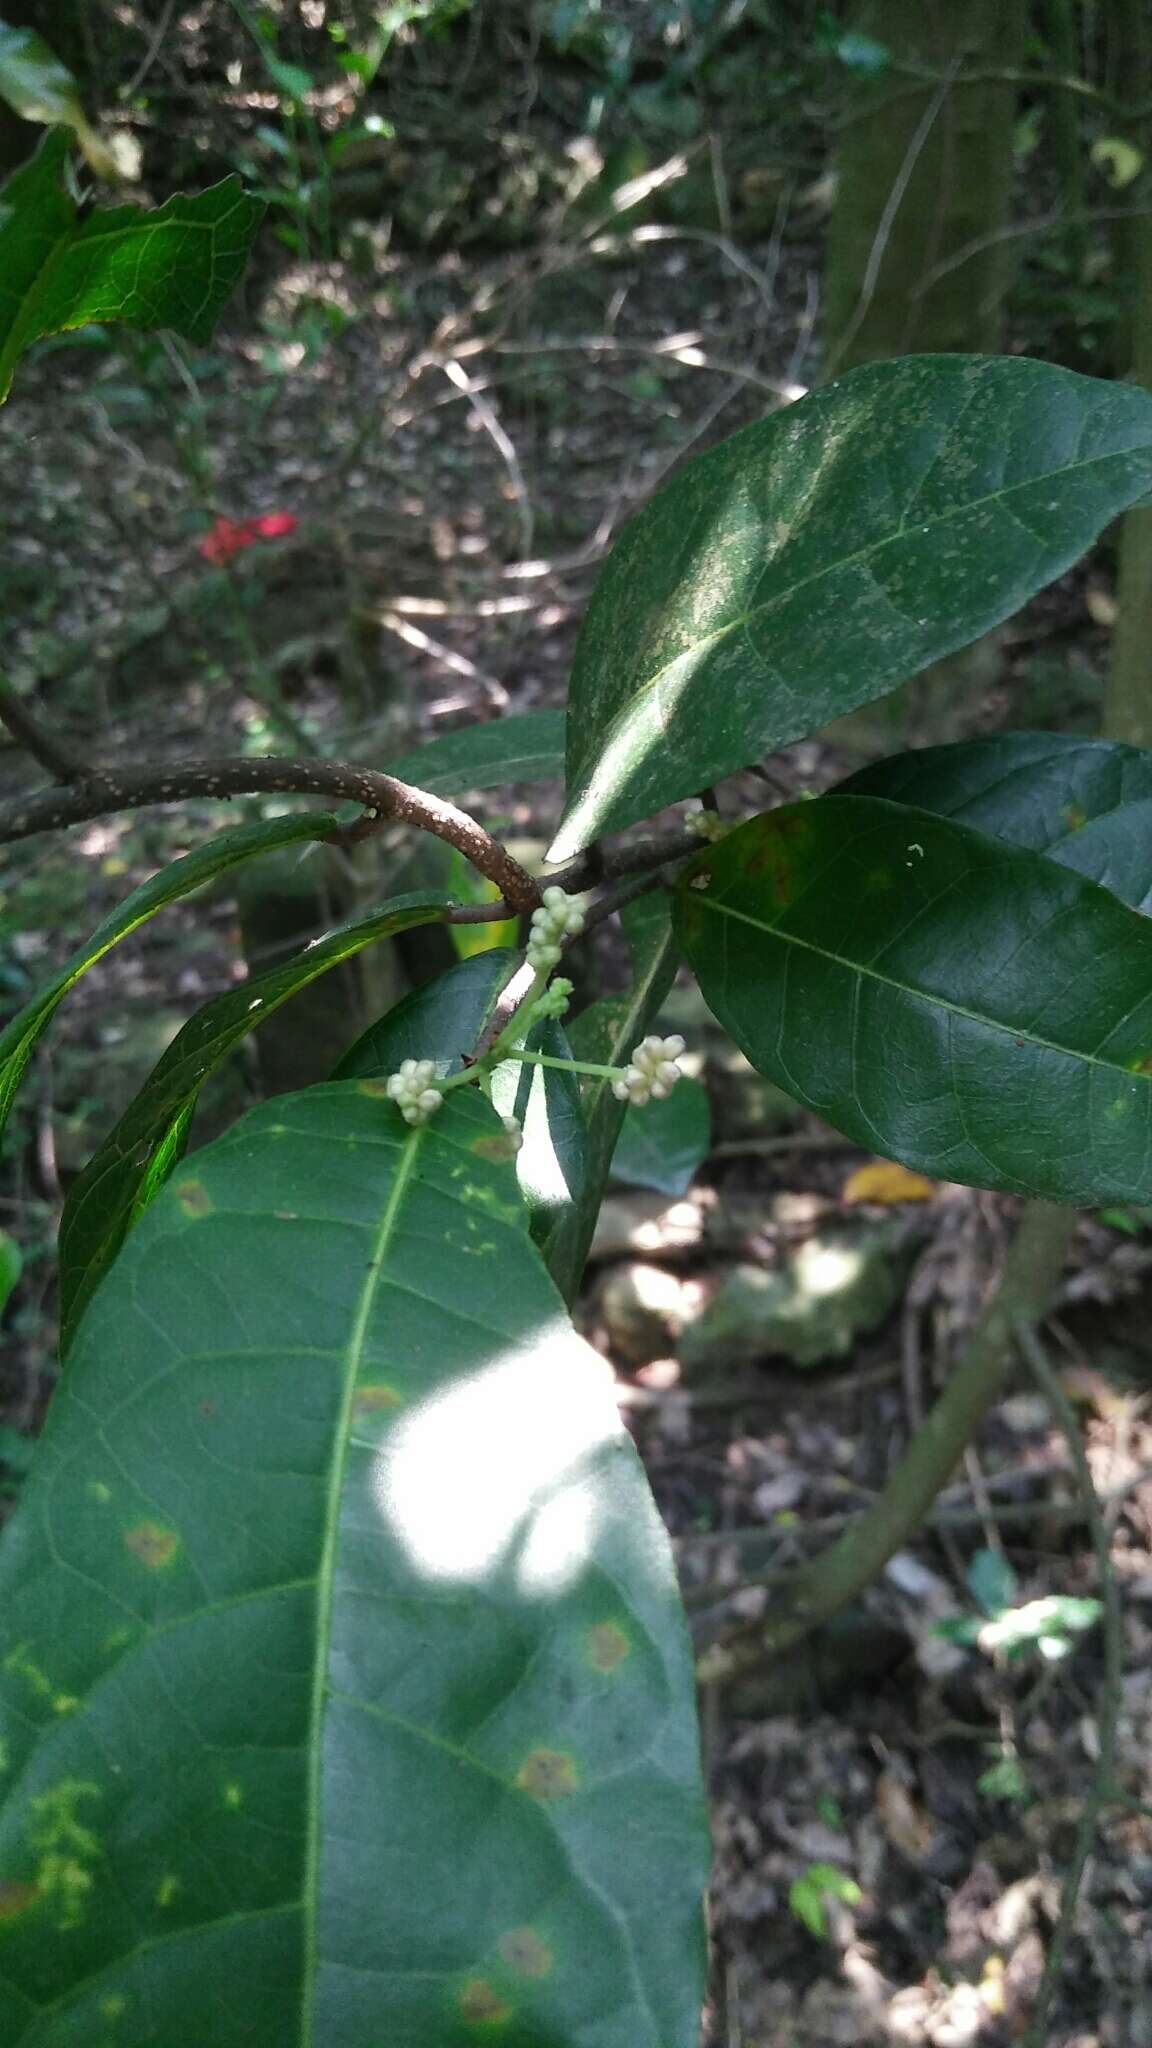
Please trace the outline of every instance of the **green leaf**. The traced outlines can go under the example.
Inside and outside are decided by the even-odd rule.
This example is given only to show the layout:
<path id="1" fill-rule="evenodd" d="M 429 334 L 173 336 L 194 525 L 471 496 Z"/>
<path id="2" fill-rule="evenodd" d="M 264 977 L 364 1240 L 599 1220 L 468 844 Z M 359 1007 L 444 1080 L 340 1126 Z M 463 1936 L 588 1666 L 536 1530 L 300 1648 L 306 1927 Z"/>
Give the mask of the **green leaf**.
<path id="1" fill-rule="evenodd" d="M 791 1885 L 789 1893 L 789 1909 L 817 1938 L 824 1939 L 828 1932 L 825 1900 L 830 1896 L 851 1905 L 859 1904 L 862 1895 L 859 1885 L 838 1867 L 828 1863 L 811 1863 Z"/>
<path id="2" fill-rule="evenodd" d="M 59 125 L 72 129 L 96 171 L 102 175 L 114 174 L 114 159 L 87 120 L 75 78 L 42 38 L 30 28 L 10 26 L 0 20 L 0 96 L 22 120 L 49 125 Z"/>
<path id="3" fill-rule="evenodd" d="M 1101 884 L 1135 909 L 1152 910 L 1152 752 L 1113 741 L 1020 731 L 901 754 L 864 768 L 838 786 L 835 794 L 882 797 L 938 813 L 1048 856 Z"/>
<path id="4" fill-rule="evenodd" d="M 702 1887 L 708 1862 L 691 1665 L 667 1542 L 599 1360 L 576 1336 L 528 1238 L 511 1168 L 491 1157 L 501 1126 L 476 1090 L 459 1090 L 429 1125 L 409 1131 L 372 1081 L 332 1084 L 258 1107 L 157 1197 L 86 1316 L 23 1499 L 0 1547 L 0 1603 L 8 1648 L 0 1668 L 0 1882 L 5 2048 L 161 2043 L 167 2048 L 473 2048 L 477 2040 L 587 2048 L 695 2048 L 703 1983 Z"/>
<path id="5" fill-rule="evenodd" d="M 336 818 L 325 814 L 300 814 L 246 826 L 219 835 L 194 852 L 171 863 L 132 893 L 97 929 L 44 990 L 40 991 L 0 1034 L 0 1133 L 4 1126 L 15 1093 L 32 1052 L 61 1000 L 90 967 L 152 915 L 250 858 L 307 840 L 326 840 L 337 828 Z"/>
<path id="6" fill-rule="evenodd" d="M 126 206 L 80 214 L 62 179 L 69 143 L 64 131 L 51 130 L 33 159 L 14 173 L 0 191 L 0 400 L 7 396 L 17 360 L 33 341 L 95 322 L 119 322 L 138 329 L 171 328 L 196 343 L 209 341 L 219 312 L 242 271 L 264 208 L 231 176 L 197 196 L 175 195 L 155 211 Z"/>
<path id="7" fill-rule="evenodd" d="M 341 1062 L 336 1075 L 388 1076 L 406 1057 L 434 1059 L 448 1074 L 462 1070 L 464 1053 L 473 1050 L 515 965 L 517 953 L 507 948 L 490 950 L 444 972 L 400 1002 L 367 1031 Z M 582 1192 L 585 1169 L 585 1133 L 577 1076 L 512 1061 L 500 1065 L 492 1078 L 492 1100 L 501 1114 L 516 1114 L 523 1131 L 523 1143 L 515 1161 L 521 1194 L 529 1209 L 534 1235 L 547 1235 L 555 1229 L 560 1215 Z M 554 1022 L 534 1029 L 525 1043 L 556 1058 L 572 1057 L 563 1031 Z"/>
<path id="8" fill-rule="evenodd" d="M 1029 1795 L 1028 1781 L 1017 1756 L 1012 1753 L 1004 1753 L 977 1778 L 977 1789 L 987 1798 L 1016 1803 L 1026 1800 Z"/>
<path id="9" fill-rule="evenodd" d="M 0 1229 L 0 1312 L 2 1312 L 18 1282 L 23 1268 L 23 1259 L 18 1243 L 6 1232 Z"/>
<path id="10" fill-rule="evenodd" d="M 388 766 L 388 773 L 446 798 L 507 783 L 559 779 L 564 774 L 564 713 L 546 710 L 509 715 L 496 721 L 474 724 L 439 736 Z"/>
<path id="11" fill-rule="evenodd" d="M 709 1150 L 711 1141 L 711 1120 L 707 1090 L 700 1081 L 687 1076 L 664 1101 L 654 1100 L 642 1108 L 627 1108 L 612 1162 L 613 1179 L 676 1196 L 686 1193 Z"/>
<path id="12" fill-rule="evenodd" d="M 201 1085 L 237 1045 L 287 1000 L 327 971 L 375 942 L 416 925 L 443 919 L 451 900 L 447 897 L 425 893 L 397 898 L 371 914 L 343 924 L 311 943 L 303 952 L 209 1001 L 188 1020 L 164 1053 L 145 1084 L 72 1187 L 64 1207 L 59 1232 L 61 1354 L 67 1354 L 81 1314 L 133 1226 L 179 1160 Z"/>
<path id="13" fill-rule="evenodd" d="M 975 1552 L 967 1567 L 966 1576 L 969 1591 L 986 1616 L 995 1617 L 1011 1607 L 1018 1590 L 1015 1572 L 1002 1552 L 984 1546 Z"/>
<path id="14" fill-rule="evenodd" d="M 672 933 L 667 898 L 655 891 L 624 908 L 621 917 L 631 951 L 634 980 L 627 992 L 608 1006 L 595 1005 L 596 1062 L 620 1066 L 645 1033 L 670 988 L 680 956 Z M 578 1289 L 627 1107 L 616 1099 L 607 1080 L 592 1078 L 581 1093 L 586 1133 L 584 1188 L 580 1200 L 555 1223 L 542 1243 L 550 1272 L 567 1300 L 572 1301 Z M 583 1053 L 589 1028 L 584 1018 L 576 1018 L 570 1030 Z"/>
<path id="15" fill-rule="evenodd" d="M 869 1149 L 940 1178 L 1076 1204 L 1147 1199 L 1152 1191 L 1152 924 L 1096 886 L 1053 862 L 929 813 L 860 796 L 820 798 L 753 819 L 698 857 L 677 896 L 675 927 L 709 1005 L 755 1067 Z"/>
<path id="16" fill-rule="evenodd" d="M 577 649 L 570 696 L 567 748 L 568 808 L 549 858 L 565 859 L 605 830 L 620 828 L 700 789 L 874 697 L 995 625 L 1077 558 L 1107 522 L 1152 486 L 1152 395 L 1026 359 L 919 356 L 868 365 L 739 433 L 689 464 L 624 531 L 596 588 Z"/>
<path id="17" fill-rule="evenodd" d="M 517 956 L 510 949 L 494 949 L 451 967 L 405 996 L 367 1029 L 342 1058 L 332 1078 L 385 1077 L 397 1069 L 404 1058 L 429 1058 L 442 1065 L 446 1075 L 462 1071 L 465 1055 L 472 1052 L 491 1014 L 496 997 L 512 971 Z"/>

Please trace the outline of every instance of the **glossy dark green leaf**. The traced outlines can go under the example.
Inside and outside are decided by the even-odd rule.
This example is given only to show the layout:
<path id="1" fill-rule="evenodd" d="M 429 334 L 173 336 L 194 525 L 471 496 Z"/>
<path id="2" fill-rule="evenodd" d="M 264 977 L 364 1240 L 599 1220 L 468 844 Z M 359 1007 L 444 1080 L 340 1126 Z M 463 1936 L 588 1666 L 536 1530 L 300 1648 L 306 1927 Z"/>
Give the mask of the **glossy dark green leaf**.
<path id="1" fill-rule="evenodd" d="M 837 794 L 876 796 L 934 811 L 1055 859 L 1098 882 L 1134 908 L 1152 910 L 1152 752 L 1116 742 L 1049 733 L 1014 732 L 902 754 L 868 766 L 838 786 Z"/>
<path id="2" fill-rule="evenodd" d="M 709 1005 L 754 1066 L 869 1149 L 941 1178 L 1077 1204 L 1148 1199 L 1152 1191 L 1152 923 L 1067 868 L 928 812 L 860 796 L 822 798 L 752 819 L 695 861 L 677 898 L 676 928 Z"/>
<path id="3" fill-rule="evenodd" d="M 196 196 L 175 195 L 157 210 L 125 206 L 80 213 L 63 180 L 69 140 L 63 129 L 51 130 L 33 159 L 14 173 L 0 191 L 0 401 L 7 395 L 18 358 L 35 340 L 92 323 L 122 323 L 138 329 L 170 328 L 196 342 L 209 341 L 220 310 L 241 274 L 264 210 L 233 175 Z"/>
<path id="4" fill-rule="evenodd" d="M 149 1078 L 68 1193 L 59 1230 L 61 1352 L 67 1353 L 81 1314 L 120 1249 L 127 1234 L 178 1161 L 202 1083 L 252 1030 L 310 982 L 367 946 L 413 926 L 443 919 L 451 899 L 422 893 L 398 898 L 367 916 L 347 922 L 313 942 L 303 952 L 209 1001 L 189 1019 L 163 1054 Z"/>
<path id="5" fill-rule="evenodd" d="M 337 819 L 324 813 L 277 818 L 220 834 L 192 853 L 169 864 L 131 894 L 100 926 L 50 983 L 29 1002 L 0 1035 L 0 1127 L 2 1131 L 15 1091 L 37 1042 L 61 1000 L 92 964 L 159 910 L 189 894 L 250 858 L 305 841 L 327 839 L 337 828 Z"/>
<path id="6" fill-rule="evenodd" d="M 449 1074 L 461 1071 L 465 1055 L 474 1050 L 500 990 L 512 971 L 516 956 L 510 949 L 493 949 L 451 967 L 405 996 L 367 1029 L 343 1057 L 333 1075 L 334 1079 L 386 1076 L 397 1069 L 403 1058 L 433 1058 Z"/>
<path id="7" fill-rule="evenodd" d="M 431 1058 L 449 1073 L 461 1070 L 464 1053 L 474 1049 L 518 957 L 511 949 L 494 948 L 457 965 L 409 995 L 368 1030 L 341 1062 L 336 1075 L 385 1075 L 395 1071 L 404 1057 Z M 516 1157 L 517 1178 L 537 1236 L 552 1233 L 563 1210 L 582 1193 L 585 1169 L 585 1134 L 578 1079 L 562 1072 L 509 1061 L 492 1076 L 492 1100 L 502 1115 L 515 1115 L 523 1128 L 523 1143 Z M 572 1056 L 562 1029 L 554 1022 L 533 1028 L 526 1044 L 557 1059 Z"/>
<path id="8" fill-rule="evenodd" d="M 628 1107 L 612 1161 L 612 1177 L 616 1180 L 676 1196 L 686 1193 L 709 1150 L 711 1141 L 711 1118 L 707 1090 L 700 1081 L 686 1076 L 664 1101 L 654 1100 L 642 1108 Z"/>
<path id="9" fill-rule="evenodd" d="M 594 1006 L 595 1049 L 589 1054 L 589 1027 L 585 1016 L 574 1019 L 570 1035 L 579 1055 L 607 1065 L 625 1065 L 632 1048 L 645 1035 L 673 980 L 680 955 L 672 931 L 667 899 L 659 890 L 630 904 L 620 913 L 631 951 L 633 982 L 622 997 Z M 542 1242 L 549 1270 L 569 1302 L 578 1290 L 627 1106 L 617 1100 L 608 1080 L 588 1079 L 581 1094 L 586 1132 L 584 1175 L 582 1198 L 557 1220 Z"/>
<path id="10" fill-rule="evenodd" d="M 560 779 L 564 772 L 564 715 L 561 711 L 541 710 L 509 715 L 495 721 L 475 724 L 438 736 L 389 765 L 389 773 L 446 798 L 507 783 Z"/>
<path id="11" fill-rule="evenodd" d="M 689 464 L 623 532 L 595 591 L 578 647 L 570 692 L 567 748 L 568 808 L 550 858 L 566 858 L 606 829 L 626 826 L 867 701 L 993 626 L 1076 559 L 1109 520 L 1148 490 L 1152 477 L 1152 395 L 1019 357 L 927 356 L 870 364 L 745 430 Z"/>
<path id="12" fill-rule="evenodd" d="M 599 1359 L 577 1338 L 530 1242 L 496 1116 L 475 1090 L 459 1090 L 425 1128 L 409 1131 L 373 1080 L 337 1083 L 263 1105 L 194 1159 L 155 1200 L 87 1313 L 22 1502 L 0 1545 L 0 1737 L 0 1948 L 5 2048 L 471 2048 L 488 2039 L 527 2048 L 696 2048 L 704 1958 L 700 1894 L 708 1861 L 690 1661 L 667 1543 Z"/>

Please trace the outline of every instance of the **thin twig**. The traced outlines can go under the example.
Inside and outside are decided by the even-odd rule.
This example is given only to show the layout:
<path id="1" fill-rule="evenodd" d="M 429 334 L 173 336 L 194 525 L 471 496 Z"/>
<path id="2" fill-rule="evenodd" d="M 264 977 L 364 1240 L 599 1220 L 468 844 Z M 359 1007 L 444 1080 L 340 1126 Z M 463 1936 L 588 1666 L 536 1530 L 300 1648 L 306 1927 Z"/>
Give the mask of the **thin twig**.
<path id="1" fill-rule="evenodd" d="M 1099 222 L 1111 222 L 1148 217 L 1152 207 L 1135 207 L 1092 209 L 1079 213 L 1057 210 L 1029 221 L 1013 223 L 970 240 L 950 257 L 940 261 L 922 274 L 909 293 L 913 301 L 919 301 L 942 279 L 988 248 L 1009 241 Z"/>
<path id="2" fill-rule="evenodd" d="M 455 358 L 441 361 L 442 373 L 466 399 L 474 417 L 488 435 L 504 465 L 517 507 L 521 556 L 531 557 L 534 541 L 534 519 L 530 494 L 515 446 L 493 406 Z"/>
<path id="3" fill-rule="evenodd" d="M 161 50 L 175 10 L 176 0 L 167 0 L 153 31 L 144 55 L 133 74 L 119 91 L 118 96 L 122 104 L 129 104 L 139 89 Z"/>
<path id="4" fill-rule="evenodd" d="M 1031 2023 L 1021 2048 L 1044 2048 L 1049 2038 L 1048 2022 L 1071 1938 L 1081 1886 L 1096 1841 L 1101 1812 L 1110 1794 L 1123 1689 L 1123 1632 L 1121 1608 L 1102 1505 L 1096 1491 L 1075 1413 L 1032 1325 L 1019 1319 L 1014 1326 L 1017 1342 L 1052 1411 L 1053 1417 L 1066 1443 L 1073 1466 L 1096 1561 L 1103 1614 L 1104 1673 L 1096 1705 L 1097 1753 L 1091 1787 L 1083 1806 L 1072 1856 L 1064 1881 L 1059 1915 L 1052 1937 Z"/>
<path id="5" fill-rule="evenodd" d="M 84 775 L 86 766 L 77 754 L 47 731 L 16 692 L 6 676 L 0 673 L 0 718 L 15 741 L 43 767 L 64 783 L 72 783 Z"/>
<path id="6" fill-rule="evenodd" d="M 0 844 L 125 810 L 191 799 L 219 799 L 259 793 L 307 793 L 352 801 L 364 807 L 362 817 L 340 835 L 352 841 L 376 829 L 381 819 L 394 819 L 427 831 L 455 846 L 482 874 L 495 883 L 515 912 L 532 910 L 540 902 L 540 886 L 479 822 L 446 800 L 379 771 L 336 761 L 273 756 L 250 759 L 227 757 L 184 760 L 138 768 L 117 764 L 91 771 L 70 787 L 58 787 L 0 806 Z"/>

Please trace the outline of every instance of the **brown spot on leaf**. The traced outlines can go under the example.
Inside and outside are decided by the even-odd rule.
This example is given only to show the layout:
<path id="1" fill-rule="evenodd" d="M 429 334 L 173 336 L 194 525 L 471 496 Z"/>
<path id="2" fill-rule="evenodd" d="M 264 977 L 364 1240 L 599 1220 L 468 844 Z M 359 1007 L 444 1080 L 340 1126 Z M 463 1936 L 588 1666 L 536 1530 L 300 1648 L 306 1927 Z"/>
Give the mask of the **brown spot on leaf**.
<path id="1" fill-rule="evenodd" d="M 764 829 L 759 847 L 747 855 L 744 864 L 746 874 L 764 879 L 769 883 L 777 908 L 785 908 L 793 898 L 796 882 L 795 855 L 803 851 L 810 835 L 810 821 L 797 815 L 792 816 L 774 814 L 762 821 Z"/>
<path id="2" fill-rule="evenodd" d="M 517 1774 L 516 1784 L 537 1799 L 548 1800 L 571 1794 L 576 1788 L 578 1777 L 574 1761 L 569 1754 L 541 1747 L 526 1757 Z"/>
<path id="3" fill-rule="evenodd" d="M 365 1078 L 357 1083 L 357 1092 L 371 1098 L 382 1098 L 387 1099 L 387 1083 L 385 1078 Z"/>
<path id="4" fill-rule="evenodd" d="M 554 1956 L 552 1950 L 531 1927 L 523 1926 L 511 1930 L 498 1941 L 498 1952 L 505 1963 L 519 1974 L 532 1978 L 543 1978 L 550 1974 L 554 1966 Z"/>
<path id="5" fill-rule="evenodd" d="M 624 1630 L 615 1621 L 593 1625 L 588 1632 L 589 1658 L 596 1670 L 607 1673 L 616 1669 L 629 1656 L 632 1646 Z"/>
<path id="6" fill-rule="evenodd" d="M 39 1896 L 38 1887 L 33 1883 L 14 1881 L 0 1881 L 0 1921 L 14 1919 L 30 1909 Z"/>
<path id="7" fill-rule="evenodd" d="M 187 1179 L 175 1184 L 174 1192 L 184 1214 L 192 1218 L 200 1218 L 210 1213 L 213 1208 L 212 1200 L 202 1182 L 195 1179 Z"/>
<path id="8" fill-rule="evenodd" d="M 1064 809 L 1063 816 L 1068 829 L 1073 832 L 1081 830 L 1088 821 L 1087 813 L 1082 806 L 1076 803 L 1070 803 Z"/>
<path id="9" fill-rule="evenodd" d="M 1130 1071 L 1141 1074 L 1152 1073 L 1152 1052 L 1140 1057 L 1129 1063 Z"/>
<path id="10" fill-rule="evenodd" d="M 357 1388 L 354 1400 L 355 1411 L 359 1413 L 370 1413 L 388 1409 L 401 1405 L 403 1397 L 396 1388 L 386 1383 L 367 1383 Z"/>
<path id="11" fill-rule="evenodd" d="M 495 2027 L 506 2023 L 512 2016 L 512 2008 L 488 1980 L 480 1978 L 469 1979 L 462 1989 L 459 2002 L 462 2015 L 467 2024 L 478 2027 Z"/>
<path id="12" fill-rule="evenodd" d="M 126 1531 L 124 1537 L 125 1546 L 150 1570 L 163 1570 L 171 1564 L 179 1549 L 179 1538 L 176 1532 L 152 1521 L 145 1521 Z"/>
<path id="13" fill-rule="evenodd" d="M 483 1135 L 472 1141 L 471 1149 L 477 1156 L 496 1163 L 503 1163 L 515 1158 L 518 1148 L 515 1138 L 510 1133 L 494 1133 L 490 1135 Z"/>

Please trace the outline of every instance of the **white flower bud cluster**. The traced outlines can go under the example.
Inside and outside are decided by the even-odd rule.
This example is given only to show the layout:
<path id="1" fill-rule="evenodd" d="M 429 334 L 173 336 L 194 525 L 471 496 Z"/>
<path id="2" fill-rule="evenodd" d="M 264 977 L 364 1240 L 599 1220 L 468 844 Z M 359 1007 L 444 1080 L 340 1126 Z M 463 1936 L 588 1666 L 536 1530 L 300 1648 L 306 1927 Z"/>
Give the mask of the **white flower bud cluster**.
<path id="1" fill-rule="evenodd" d="M 533 912 L 527 950 L 527 963 L 537 972 L 549 970 L 560 961 L 562 941 L 579 935 L 584 930 L 585 918 L 583 910 L 557 884 L 544 889 L 542 905 Z"/>
<path id="2" fill-rule="evenodd" d="M 633 1049 L 630 1062 L 619 1079 L 612 1084 L 615 1097 L 636 1106 L 644 1106 L 653 1098 L 660 1100 L 668 1096 L 681 1076 L 681 1070 L 677 1063 L 685 1048 L 685 1039 L 677 1033 L 666 1038 L 650 1034 Z"/>
<path id="3" fill-rule="evenodd" d="M 436 1085 L 437 1069 L 435 1061 L 407 1058 L 401 1062 L 399 1069 L 387 1078 L 386 1095 L 396 1103 L 405 1121 L 411 1125 L 423 1124 L 440 1107 L 443 1097 L 440 1087 Z"/>
<path id="4" fill-rule="evenodd" d="M 709 843 L 715 843 L 724 837 L 729 828 L 717 810 L 705 808 L 688 814 L 685 822 L 689 831 L 702 840 Z"/>
<path id="5" fill-rule="evenodd" d="M 567 1010 L 574 985 L 570 980 L 557 976 L 531 1005 L 531 1021 L 564 1017 Z"/>

